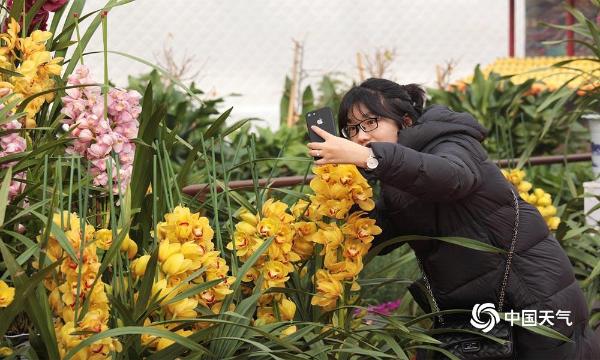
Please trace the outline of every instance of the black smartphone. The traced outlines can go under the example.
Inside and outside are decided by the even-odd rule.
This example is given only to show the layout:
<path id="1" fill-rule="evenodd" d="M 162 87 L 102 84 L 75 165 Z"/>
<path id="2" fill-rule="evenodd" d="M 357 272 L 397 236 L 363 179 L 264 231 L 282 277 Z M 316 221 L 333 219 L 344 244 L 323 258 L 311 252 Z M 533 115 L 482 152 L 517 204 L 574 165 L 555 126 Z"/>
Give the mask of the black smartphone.
<path id="1" fill-rule="evenodd" d="M 317 126 L 322 129 L 333 135 L 337 136 L 337 131 L 332 110 L 328 106 L 320 109 L 309 111 L 306 115 L 306 119 L 308 130 L 310 142 L 324 142 L 324 139 L 315 133 L 311 128 L 312 125 Z"/>

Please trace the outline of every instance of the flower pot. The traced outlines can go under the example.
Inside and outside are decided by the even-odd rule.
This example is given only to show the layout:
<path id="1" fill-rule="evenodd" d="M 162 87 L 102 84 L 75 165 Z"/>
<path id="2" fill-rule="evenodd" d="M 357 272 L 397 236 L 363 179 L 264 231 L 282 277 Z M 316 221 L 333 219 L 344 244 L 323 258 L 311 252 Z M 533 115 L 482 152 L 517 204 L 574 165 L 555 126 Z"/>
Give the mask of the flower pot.
<path id="1" fill-rule="evenodd" d="M 597 209 L 591 213 L 590 212 L 599 202 L 598 197 L 600 197 L 600 181 L 591 181 L 583 183 L 584 193 L 584 212 L 586 215 L 586 224 L 592 226 L 597 226 L 600 221 L 600 209 Z"/>
<path id="2" fill-rule="evenodd" d="M 596 178 L 600 176 L 600 113 L 591 113 L 591 114 L 582 115 L 582 119 L 588 122 L 590 133 L 592 156 L 592 169 Z"/>

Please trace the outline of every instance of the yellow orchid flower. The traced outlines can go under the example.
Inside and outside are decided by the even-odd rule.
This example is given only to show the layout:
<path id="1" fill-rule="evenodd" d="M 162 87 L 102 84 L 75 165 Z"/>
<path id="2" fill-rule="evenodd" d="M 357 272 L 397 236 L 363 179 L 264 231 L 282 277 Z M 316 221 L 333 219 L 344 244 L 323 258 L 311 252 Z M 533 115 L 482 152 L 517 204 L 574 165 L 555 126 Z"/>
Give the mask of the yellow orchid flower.
<path id="1" fill-rule="evenodd" d="M 343 255 L 346 259 L 353 260 L 364 257 L 367 253 L 371 245 L 370 243 L 366 243 L 358 239 L 347 239 L 343 245 Z"/>
<path id="2" fill-rule="evenodd" d="M 210 307 L 210 310 L 215 314 L 217 314 L 221 313 L 223 302 L 217 302 Z M 232 302 L 229 306 L 228 312 L 229 311 L 235 311 L 235 304 L 233 303 Z M 201 322 L 200 324 L 202 324 Z"/>
<path id="3" fill-rule="evenodd" d="M 59 64 L 65 59 L 61 57 L 56 57 L 43 62 L 39 64 L 38 71 L 38 75 L 43 78 L 48 78 L 55 75 L 59 76 L 62 70 L 62 65 Z M 47 88 L 54 86 L 54 80 L 48 79 L 49 80 L 44 87 Z M 49 101 L 48 98 L 44 99 L 49 102 L 53 99 L 55 93 L 50 93 L 52 97 Z"/>
<path id="4" fill-rule="evenodd" d="M 313 167 L 312 171 L 318 178 L 322 179 L 326 182 L 330 181 L 332 172 L 334 172 L 336 169 L 338 165 L 336 164 L 325 164 L 325 165 Z"/>
<path id="5" fill-rule="evenodd" d="M 313 255 L 314 248 L 314 244 L 312 240 L 311 240 L 309 236 L 305 237 L 297 236 L 294 240 L 292 248 L 293 252 L 299 256 L 301 260 L 305 260 L 309 258 Z"/>
<path id="6" fill-rule="evenodd" d="M 246 208 L 242 208 L 238 216 L 245 222 L 256 227 L 257 226 L 259 221 L 260 221 L 260 216 L 257 214 L 253 214 L 249 212 Z"/>
<path id="7" fill-rule="evenodd" d="M 148 263 L 151 257 L 150 255 L 144 255 L 132 261 L 130 265 L 130 269 L 134 277 L 141 277 L 145 274 L 147 266 Z"/>
<path id="8" fill-rule="evenodd" d="M 262 270 L 265 282 L 265 287 L 284 287 L 285 283 L 289 278 L 289 269 L 282 262 L 278 261 L 267 261 L 264 266 Z"/>
<path id="9" fill-rule="evenodd" d="M 120 250 L 123 252 L 127 252 L 127 255 L 129 259 L 133 259 L 137 253 L 138 249 L 137 243 L 130 238 L 127 234 L 121 244 Z M 118 230 L 118 234 L 120 231 L 122 230 Z"/>
<path id="10" fill-rule="evenodd" d="M 364 243 L 371 243 L 374 238 L 374 235 L 378 235 L 382 233 L 382 229 L 375 224 L 375 220 L 370 218 L 366 217 L 366 213 L 362 212 L 353 212 L 348 218 L 345 224 L 341 228 L 342 233 L 348 237 L 358 239 Z"/>
<path id="11" fill-rule="evenodd" d="M 121 343 L 117 340 L 113 338 L 104 338 L 95 342 L 87 348 L 87 359 L 92 360 L 108 359 L 113 352 L 122 352 L 122 347 Z"/>
<path id="12" fill-rule="evenodd" d="M 165 297 L 161 302 L 161 304 L 164 304 L 177 295 L 177 291 L 173 291 L 173 288 L 167 287 L 167 281 L 165 278 L 154 283 L 152 287 L 152 293 L 154 297 L 157 293 L 159 299 L 163 297 Z"/>
<path id="13" fill-rule="evenodd" d="M 33 32 L 32 31 L 31 36 L 24 38 L 19 38 L 17 42 L 16 47 L 20 51 L 22 60 L 28 60 L 37 53 L 45 52 L 46 48 L 45 44 L 48 39 L 52 36 L 51 32 L 37 30 Z"/>
<path id="14" fill-rule="evenodd" d="M 296 332 L 297 330 L 297 326 L 295 325 L 291 325 L 282 330 L 279 337 L 283 337 L 282 338 L 290 335 Z"/>
<path id="15" fill-rule="evenodd" d="M 194 220 L 192 224 L 192 240 L 193 240 L 200 244 L 212 244 L 212 240 L 214 236 L 214 231 L 210 225 L 208 218 L 204 217 L 199 218 Z"/>
<path id="16" fill-rule="evenodd" d="M 279 231 L 282 224 L 278 218 L 271 217 L 273 218 L 263 218 L 258 225 L 258 231 L 260 235 L 264 237 L 268 237 L 275 236 Z"/>
<path id="17" fill-rule="evenodd" d="M 84 317 L 78 324 L 79 329 L 86 331 L 92 331 L 98 333 L 107 329 L 106 323 L 108 320 L 108 314 L 96 309 L 92 309 L 85 313 Z"/>
<path id="18" fill-rule="evenodd" d="M 236 224 L 235 229 L 236 233 L 240 233 L 248 235 L 255 235 L 257 232 L 257 224 L 253 224 L 245 221 L 243 221 Z"/>
<path id="19" fill-rule="evenodd" d="M 355 279 L 363 268 L 362 258 L 358 258 L 353 260 L 345 260 L 340 262 L 330 263 L 328 269 L 332 277 L 337 280 L 351 280 Z"/>
<path id="20" fill-rule="evenodd" d="M 305 222 L 302 221 L 294 223 L 294 227 L 298 235 L 303 238 L 313 234 L 317 232 L 317 226 L 315 222 Z"/>
<path id="21" fill-rule="evenodd" d="M 358 186 L 353 186 L 351 192 L 353 201 L 358 204 L 361 209 L 366 211 L 370 211 L 374 209 L 375 203 L 372 198 L 374 193 L 370 187 L 366 188 Z"/>
<path id="22" fill-rule="evenodd" d="M 7 307 L 13 302 L 15 294 L 15 288 L 11 287 L 10 287 L 2 280 L 0 280 L 0 308 L 4 308 Z"/>
<path id="23" fill-rule="evenodd" d="M 355 184 L 364 184 L 366 181 L 354 165 L 347 165 L 346 164 L 337 167 L 335 171 L 336 179 L 338 181 L 342 184 L 347 186 L 351 186 Z"/>
<path id="24" fill-rule="evenodd" d="M 166 348 L 174 343 L 174 341 L 169 339 L 163 338 L 159 338 L 156 347 L 157 352 Z M 184 329 L 174 332 L 182 336 L 187 337 L 193 334 L 194 332 L 190 330 L 182 330 Z"/>
<path id="25" fill-rule="evenodd" d="M 52 310 L 56 313 L 60 313 L 62 311 L 63 305 L 60 292 L 58 288 L 52 289 L 48 297 L 48 301 Z"/>
<path id="26" fill-rule="evenodd" d="M 59 214 L 57 213 L 53 214 L 53 221 L 57 226 L 61 226 L 64 231 L 68 230 L 76 226 L 78 229 L 80 223 L 79 216 L 75 213 L 70 213 L 66 210 Z"/>
<path id="27" fill-rule="evenodd" d="M 257 320 L 255 321 L 255 325 L 258 326 L 269 324 L 276 322 L 275 313 L 274 315 L 273 308 L 271 307 L 258 307 L 257 310 Z"/>
<path id="28" fill-rule="evenodd" d="M 317 305 L 321 307 L 326 311 L 333 310 L 336 306 L 338 298 L 340 298 L 343 292 L 343 287 L 342 283 L 334 278 L 326 270 L 318 269 L 316 275 L 316 282 L 318 293 L 312 297 L 311 305 Z"/>
<path id="29" fill-rule="evenodd" d="M 299 199 L 291 208 L 292 213 L 297 220 L 302 218 L 300 217 L 303 216 L 309 220 L 313 222 L 320 221 L 322 217 L 317 214 L 318 204 L 310 203 L 307 200 Z"/>
<path id="30" fill-rule="evenodd" d="M 329 224 L 322 224 L 321 227 L 311 238 L 312 241 L 323 245 L 328 249 L 335 249 L 339 247 L 342 243 L 344 239 L 343 233 L 339 227 L 334 223 Z"/>
<path id="31" fill-rule="evenodd" d="M 206 267 L 205 276 L 207 281 L 225 277 L 229 270 L 229 268 L 226 263 L 225 259 L 216 256 L 215 260 L 208 263 L 202 263 Z"/>
<path id="32" fill-rule="evenodd" d="M 213 287 L 215 298 L 218 301 L 222 301 L 226 296 L 227 295 L 233 293 L 233 290 L 230 289 L 231 284 L 235 281 L 235 277 L 227 277 L 224 281 L 220 283 Z"/>
<path id="33" fill-rule="evenodd" d="M 213 305 L 218 301 L 217 298 L 215 291 L 211 288 L 203 291 L 199 294 L 196 297 L 201 305 L 202 305 L 209 308 Z"/>
<path id="34" fill-rule="evenodd" d="M 202 257 L 205 253 L 205 249 L 196 243 L 189 241 L 191 242 L 186 242 L 182 244 L 180 248 L 180 252 L 183 254 L 186 259 L 191 259 L 195 260 L 197 259 L 201 259 Z"/>
<path id="35" fill-rule="evenodd" d="M 295 229 L 292 224 L 281 223 L 281 225 L 278 230 L 275 236 L 273 243 L 281 244 L 288 243 L 292 244 L 291 243 L 295 234 Z"/>
<path id="36" fill-rule="evenodd" d="M 167 258 L 176 253 L 179 253 L 181 248 L 181 244 L 179 243 L 170 243 L 169 240 L 162 240 L 159 245 L 158 259 L 161 263 L 167 260 Z"/>
<path id="37" fill-rule="evenodd" d="M 96 243 L 97 247 L 103 250 L 108 250 L 110 247 L 112 243 L 112 231 L 108 229 L 101 229 L 97 231 L 96 230 L 95 235 Z"/>
<path id="38" fill-rule="evenodd" d="M 283 296 L 281 300 L 278 304 L 278 309 L 280 314 L 281 320 L 285 321 L 289 321 L 293 320 L 296 312 L 296 304 L 292 301 L 284 297 Z"/>
<path id="39" fill-rule="evenodd" d="M 169 239 L 181 242 L 188 241 L 192 233 L 192 225 L 193 217 L 189 208 L 185 207 L 177 206 L 172 213 L 165 214 L 165 218 L 167 222 L 171 227 L 172 234 L 174 237 Z"/>
<path id="40" fill-rule="evenodd" d="M 252 267 L 243 275 L 242 280 L 244 282 L 252 282 L 257 280 L 260 274 L 258 270 L 254 267 Z"/>
<path id="41" fill-rule="evenodd" d="M 194 299 L 186 298 L 171 304 L 167 305 L 167 309 L 171 315 L 171 319 L 182 318 L 195 318 L 197 315 L 195 309 L 198 305 L 198 300 Z"/>
<path id="42" fill-rule="evenodd" d="M 175 275 L 183 273 L 189 270 L 192 264 L 192 261 L 188 259 L 185 259 L 184 255 L 180 253 L 175 253 L 168 257 L 166 261 L 162 265 L 162 271 L 171 276 L 171 275 Z"/>
<path id="43" fill-rule="evenodd" d="M 157 337 L 146 333 L 141 335 L 141 341 L 142 345 L 147 346 L 154 348 L 156 347 L 157 339 Z M 150 319 L 146 318 L 144 321 L 144 327 L 148 327 L 153 326 L 151 327 L 162 329 L 166 329 L 165 325 L 161 324 L 153 324 Z"/>
<path id="44" fill-rule="evenodd" d="M 0 54 L 7 56 L 11 56 L 18 42 L 20 30 L 20 26 L 18 22 L 13 18 L 11 18 L 6 32 L 0 34 L 0 41 L 5 45 L 0 48 Z"/>
<path id="45" fill-rule="evenodd" d="M 226 246 L 227 249 L 232 250 L 234 249 L 234 242 L 235 242 L 236 255 L 241 258 L 249 257 L 253 254 L 256 249 L 262 245 L 263 241 L 260 237 L 253 235 L 247 233 L 243 231 L 234 233 L 234 241 L 228 243 Z"/>
<path id="46" fill-rule="evenodd" d="M 72 348 L 78 345 L 84 340 L 83 336 L 79 335 L 70 335 L 73 333 L 80 330 L 73 325 L 75 324 L 71 321 L 67 321 L 60 330 L 60 334 L 59 336 L 63 346 L 68 349 Z"/>
<path id="47" fill-rule="evenodd" d="M 321 216 L 342 220 L 340 219 L 344 219 L 348 212 L 351 208 L 353 204 L 352 200 L 347 198 L 343 198 L 338 200 L 334 199 L 322 201 L 318 201 L 319 205 L 318 212 Z"/>
<path id="48" fill-rule="evenodd" d="M 262 217 L 270 217 L 279 219 L 282 223 L 289 223 L 294 221 L 294 217 L 286 212 L 288 208 L 287 204 L 280 201 L 276 201 L 272 199 L 268 199 L 263 205 L 262 210 Z"/>

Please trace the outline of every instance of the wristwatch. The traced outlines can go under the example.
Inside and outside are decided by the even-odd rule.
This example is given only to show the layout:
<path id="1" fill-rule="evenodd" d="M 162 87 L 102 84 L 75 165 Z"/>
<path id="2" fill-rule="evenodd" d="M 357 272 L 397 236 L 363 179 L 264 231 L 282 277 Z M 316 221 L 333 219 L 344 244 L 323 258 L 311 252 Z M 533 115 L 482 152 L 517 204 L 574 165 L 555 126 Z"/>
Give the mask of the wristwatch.
<path id="1" fill-rule="evenodd" d="M 369 156 L 366 161 L 367 169 L 368 171 L 376 169 L 379 163 L 377 158 L 375 156 L 372 149 L 370 149 L 370 153 Z"/>

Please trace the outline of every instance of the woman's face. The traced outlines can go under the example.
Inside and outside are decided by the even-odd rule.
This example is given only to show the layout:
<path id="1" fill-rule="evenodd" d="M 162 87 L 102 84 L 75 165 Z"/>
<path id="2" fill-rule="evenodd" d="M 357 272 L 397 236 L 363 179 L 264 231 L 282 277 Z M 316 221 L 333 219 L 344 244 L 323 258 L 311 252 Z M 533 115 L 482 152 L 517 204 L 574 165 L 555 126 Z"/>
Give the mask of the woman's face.
<path id="1" fill-rule="evenodd" d="M 386 142 L 397 143 L 399 127 L 394 120 L 373 114 L 364 104 L 360 103 L 353 106 L 348 114 L 348 121 L 347 125 L 356 125 L 361 124 L 364 129 L 371 130 L 365 132 L 362 128 L 356 127 L 351 131 L 349 139 L 354 142 L 363 146 L 365 146 L 371 142 Z"/>

